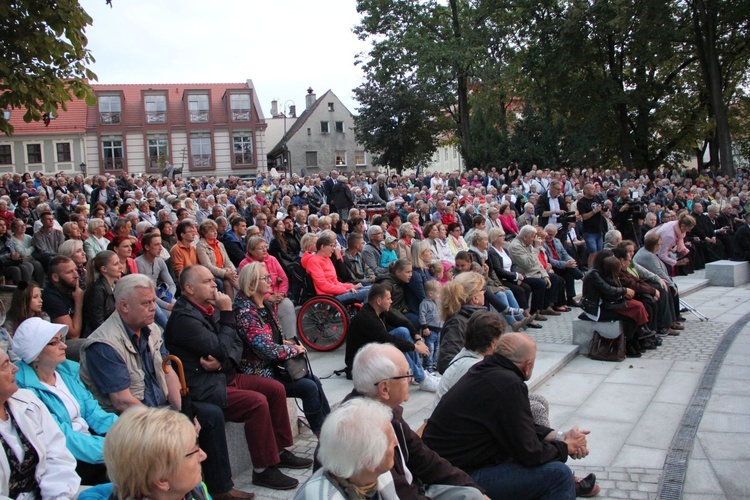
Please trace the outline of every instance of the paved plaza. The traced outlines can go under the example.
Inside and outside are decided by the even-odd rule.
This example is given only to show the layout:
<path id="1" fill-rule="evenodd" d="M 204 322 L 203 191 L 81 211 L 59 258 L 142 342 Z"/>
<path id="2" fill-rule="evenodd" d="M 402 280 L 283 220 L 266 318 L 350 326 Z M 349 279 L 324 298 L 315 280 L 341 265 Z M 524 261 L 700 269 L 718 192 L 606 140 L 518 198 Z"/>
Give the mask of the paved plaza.
<path id="1" fill-rule="evenodd" d="M 602 490 L 597 498 L 649 499 L 653 498 L 730 499 L 750 497 L 750 476 L 746 475 L 750 462 L 750 285 L 734 288 L 708 287 L 700 271 L 689 277 L 677 278 L 685 300 L 710 318 L 706 323 L 685 312 L 685 329 L 679 337 L 666 337 L 662 346 L 636 359 L 629 358 L 620 363 L 594 361 L 574 353 L 571 326 L 580 309 L 549 319 L 541 330 L 527 332 L 538 342 L 539 354 L 534 376 L 529 383 L 531 390 L 546 397 L 550 404 L 550 420 L 553 426 L 564 430 L 576 425 L 592 431 L 589 437 L 590 455 L 582 460 L 567 462 L 579 477 L 594 471 Z M 331 374 L 342 366 L 344 352 L 341 348 L 332 353 L 310 353 L 314 370 L 321 379 L 329 399 L 334 406 L 352 389 L 351 382 Z M 431 413 L 433 396 L 414 387 L 405 406 L 405 419 L 416 429 Z M 249 471 L 236 478 L 237 487 L 257 494 L 259 499 L 292 498 L 295 492 L 278 492 L 252 486 Z M 308 457 L 312 455 L 317 441 L 309 430 L 302 428 L 293 450 Z M 309 471 L 289 471 L 302 481 L 311 475 Z M 715 377 L 707 376 L 714 367 Z"/>

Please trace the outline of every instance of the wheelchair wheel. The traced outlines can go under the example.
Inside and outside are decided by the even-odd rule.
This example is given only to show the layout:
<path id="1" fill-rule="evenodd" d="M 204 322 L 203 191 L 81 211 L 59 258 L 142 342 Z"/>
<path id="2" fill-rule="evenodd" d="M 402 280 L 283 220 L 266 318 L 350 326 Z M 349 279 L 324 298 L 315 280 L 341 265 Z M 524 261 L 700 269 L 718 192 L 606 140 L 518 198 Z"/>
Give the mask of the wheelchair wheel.
<path id="1" fill-rule="evenodd" d="M 299 337 L 309 348 L 319 351 L 332 351 L 339 347 L 344 341 L 349 322 L 349 314 L 343 305 L 337 300 L 326 297 L 314 297 L 306 302 L 298 312 L 297 327 Z"/>

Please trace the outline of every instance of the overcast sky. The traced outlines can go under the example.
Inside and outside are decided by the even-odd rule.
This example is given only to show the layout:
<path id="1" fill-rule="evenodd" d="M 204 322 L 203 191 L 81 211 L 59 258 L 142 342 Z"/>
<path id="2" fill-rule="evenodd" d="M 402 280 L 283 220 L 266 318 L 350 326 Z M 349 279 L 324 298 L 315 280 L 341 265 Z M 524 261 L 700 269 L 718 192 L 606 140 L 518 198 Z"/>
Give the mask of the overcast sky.
<path id="1" fill-rule="evenodd" d="M 272 99 L 278 98 L 280 111 L 285 101 L 292 100 L 300 111 L 304 108 L 306 89 L 311 86 L 319 97 L 330 88 L 352 112 L 357 113 L 351 90 L 362 82 L 362 70 L 354 65 L 356 53 L 366 51 L 367 45 L 358 40 L 351 30 L 359 21 L 355 0 L 327 0 L 320 2 L 305 0 L 113 0 L 113 8 L 106 6 L 104 0 L 81 0 L 81 4 L 93 19 L 93 25 L 87 29 L 88 45 L 97 62 L 91 67 L 98 77 L 98 83 L 114 84 L 177 83 L 233 83 L 253 79 L 264 114 L 268 118 Z"/>

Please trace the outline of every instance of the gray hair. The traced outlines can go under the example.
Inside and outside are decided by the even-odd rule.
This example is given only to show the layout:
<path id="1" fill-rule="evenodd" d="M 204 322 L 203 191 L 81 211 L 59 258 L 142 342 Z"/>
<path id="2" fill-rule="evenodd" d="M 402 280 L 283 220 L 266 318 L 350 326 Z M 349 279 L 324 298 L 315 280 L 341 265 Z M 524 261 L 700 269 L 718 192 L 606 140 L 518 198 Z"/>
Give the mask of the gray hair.
<path id="1" fill-rule="evenodd" d="M 137 289 L 148 288 L 154 291 L 154 284 L 149 277 L 143 274 L 136 273 L 127 275 L 119 279 L 116 284 L 114 294 L 116 304 L 119 304 L 121 300 L 127 300 L 135 293 L 137 293 Z"/>
<path id="2" fill-rule="evenodd" d="M 368 237 L 370 237 L 370 238 L 374 235 L 378 233 L 382 233 L 383 232 L 381 226 L 377 225 L 372 225 L 368 228 L 367 233 Z"/>
<path id="3" fill-rule="evenodd" d="M 70 239 L 63 242 L 58 249 L 58 254 L 73 258 L 72 257 L 73 253 L 78 250 L 78 247 L 83 247 L 82 241 L 73 239 Z"/>
<path id="4" fill-rule="evenodd" d="M 610 230 L 605 234 L 604 239 L 605 243 L 615 244 L 619 243 L 622 239 L 622 234 L 620 231 L 616 230 Z"/>
<path id="5" fill-rule="evenodd" d="M 381 381 L 398 375 L 398 368 L 392 360 L 388 358 L 387 353 L 395 351 L 401 353 L 393 344 L 387 343 L 383 344 L 377 343 L 369 343 L 359 349 L 354 359 L 352 366 L 352 374 L 354 387 L 357 392 L 365 396 L 374 397 L 378 394 L 377 384 Z"/>
<path id="6" fill-rule="evenodd" d="M 401 225 L 398 230 L 398 236 L 401 237 L 405 237 L 406 235 L 407 230 L 411 230 L 414 231 L 413 226 L 410 222 L 406 222 Z"/>
<path id="7" fill-rule="evenodd" d="M 520 228 L 518 235 L 519 238 L 525 238 L 529 236 L 531 233 L 536 234 L 536 230 L 537 231 L 535 226 L 528 225 L 524 225 L 524 226 Z"/>
<path id="8" fill-rule="evenodd" d="M 390 444 L 389 436 L 382 431 L 386 425 L 390 426 L 392 411 L 382 403 L 366 398 L 355 398 L 345 403 L 327 416 L 321 429 L 319 444 L 318 457 L 324 470 L 336 476 L 347 479 L 352 477 L 363 471 L 376 469 L 383 460 Z"/>
<path id="9" fill-rule="evenodd" d="M 471 245 L 476 246 L 478 242 L 482 239 L 488 239 L 488 235 L 485 231 L 477 229 L 472 232 L 472 234 L 470 239 L 471 241 Z"/>
<path id="10" fill-rule="evenodd" d="M 152 227 L 153 227 L 151 223 L 147 221 L 141 221 L 136 224 L 136 233 L 139 235 L 143 234 L 147 230 Z"/>

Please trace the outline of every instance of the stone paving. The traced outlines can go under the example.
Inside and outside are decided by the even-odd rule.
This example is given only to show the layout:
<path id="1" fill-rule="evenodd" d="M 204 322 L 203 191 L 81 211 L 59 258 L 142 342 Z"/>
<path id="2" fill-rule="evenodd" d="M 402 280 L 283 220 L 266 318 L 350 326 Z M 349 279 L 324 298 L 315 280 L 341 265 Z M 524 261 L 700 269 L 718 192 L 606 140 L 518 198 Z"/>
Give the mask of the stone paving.
<path id="1" fill-rule="evenodd" d="M 712 287 L 700 289 L 686 298 L 689 303 L 711 318 L 709 322 L 701 322 L 686 312 L 686 329 L 677 337 L 667 337 L 659 349 L 646 352 L 643 357 L 618 363 L 596 362 L 579 355 L 534 391 L 550 400 L 550 419 L 557 428 L 566 429 L 577 424 L 592 431 L 589 441 L 591 453 L 586 459 L 567 462 L 579 478 L 593 471 L 602 490 L 597 498 L 621 498 L 644 499 L 656 498 L 666 456 L 672 439 L 709 359 L 728 328 L 750 310 L 750 285 L 733 289 Z M 750 383 L 750 369 L 735 362 L 723 368 L 729 377 L 741 379 L 743 383 L 722 382 L 724 386 L 719 386 L 702 423 L 689 469 L 684 498 L 750 498 L 750 479 L 736 480 L 730 471 L 744 476 L 750 461 Z M 571 323 L 580 311 L 575 310 L 544 322 L 544 329 L 527 331 L 539 343 L 571 344 Z M 405 419 L 415 428 L 431 413 L 432 395 L 413 389 L 405 406 Z M 293 498 L 295 491 L 279 492 L 252 486 L 250 471 L 236 479 L 236 487 L 255 492 L 259 499 Z M 341 363 L 342 352 L 311 355 L 318 376 L 325 376 Z M 350 382 L 333 377 L 322 382 L 331 402 L 335 404 L 351 387 Z M 303 456 L 312 456 L 317 439 L 305 428 L 296 439 L 293 451 Z M 732 438 L 722 433 L 728 426 L 739 426 L 744 433 L 739 448 L 727 440 Z M 750 358 L 750 328 L 741 351 L 744 360 Z M 310 475 L 309 471 L 286 471 L 303 481 Z M 738 456 L 744 460 L 741 472 L 729 456 Z M 731 451 L 718 453 L 719 442 Z M 708 456 L 704 441 L 708 442 L 713 457 Z M 742 397 L 730 392 L 741 391 Z M 724 493 L 716 485 L 724 485 Z"/>

